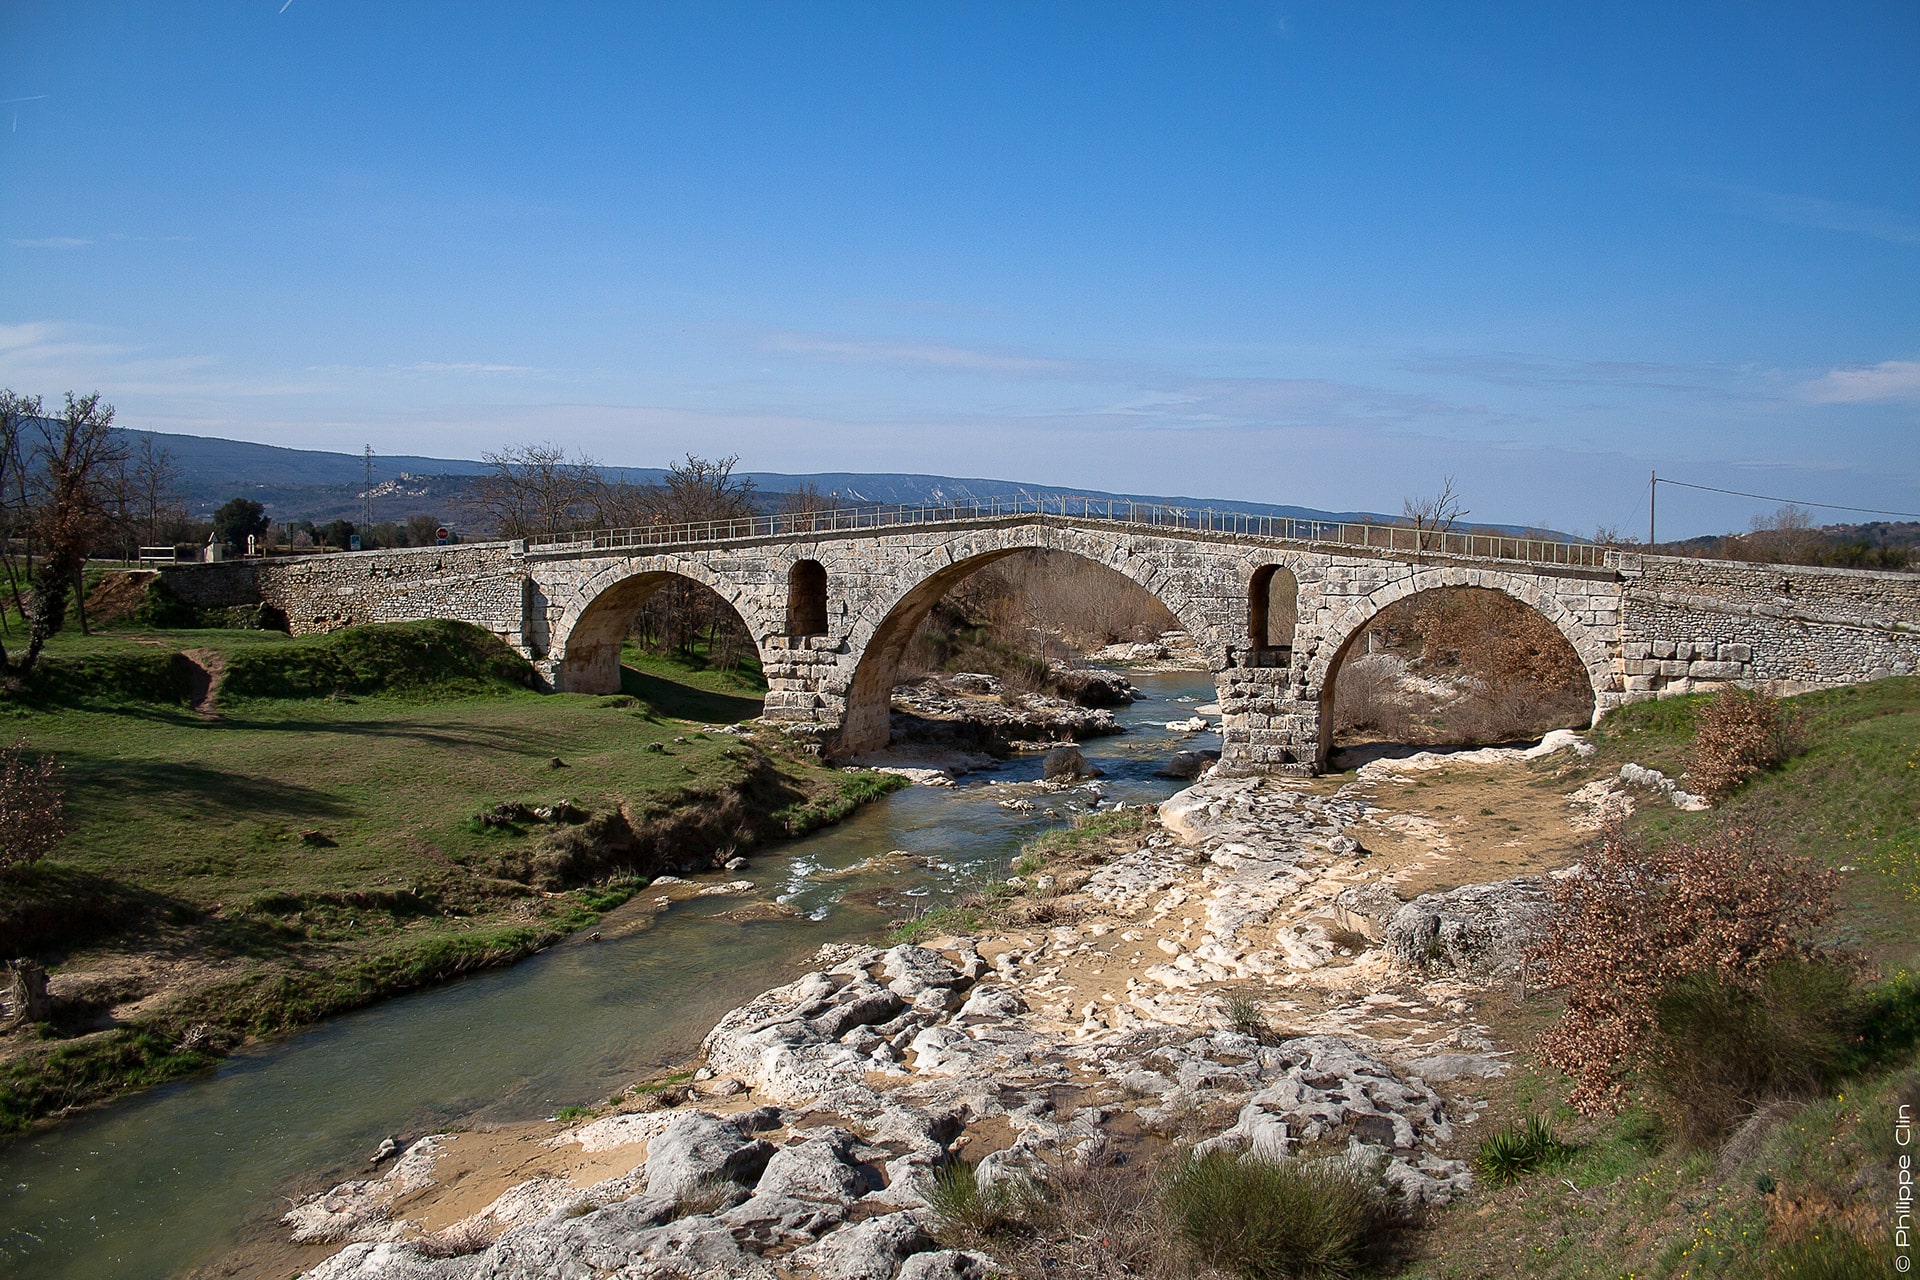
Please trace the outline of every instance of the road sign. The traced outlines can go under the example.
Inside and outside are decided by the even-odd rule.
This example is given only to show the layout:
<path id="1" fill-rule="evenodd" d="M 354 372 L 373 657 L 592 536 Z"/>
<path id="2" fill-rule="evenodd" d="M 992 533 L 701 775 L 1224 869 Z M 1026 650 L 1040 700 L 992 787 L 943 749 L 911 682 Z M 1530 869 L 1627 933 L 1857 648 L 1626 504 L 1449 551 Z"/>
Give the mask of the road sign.
<path id="1" fill-rule="evenodd" d="M 435 535 L 436 539 L 436 545 L 443 546 L 448 545 L 451 539 L 451 531 L 445 526 L 436 527 Z"/>
<path id="2" fill-rule="evenodd" d="M 361 550 L 361 536 L 357 533 L 350 536 L 350 550 L 355 551 Z"/>

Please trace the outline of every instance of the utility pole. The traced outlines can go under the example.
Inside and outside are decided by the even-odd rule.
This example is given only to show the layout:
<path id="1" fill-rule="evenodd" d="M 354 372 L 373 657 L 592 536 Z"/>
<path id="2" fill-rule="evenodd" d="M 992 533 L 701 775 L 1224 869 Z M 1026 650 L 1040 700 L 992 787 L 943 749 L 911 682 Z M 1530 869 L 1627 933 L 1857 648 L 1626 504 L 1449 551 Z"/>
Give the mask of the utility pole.
<path id="1" fill-rule="evenodd" d="M 1657 472 L 1650 471 L 1649 498 L 1649 531 L 1648 544 L 1650 549 L 1656 540 L 1655 533 L 1655 525 L 1657 490 Z"/>
<path id="2" fill-rule="evenodd" d="M 371 475 L 372 471 L 371 462 L 373 457 L 370 442 L 364 448 L 365 481 L 364 504 L 364 527 L 366 534 L 370 536 L 371 528 L 372 482 Z"/>

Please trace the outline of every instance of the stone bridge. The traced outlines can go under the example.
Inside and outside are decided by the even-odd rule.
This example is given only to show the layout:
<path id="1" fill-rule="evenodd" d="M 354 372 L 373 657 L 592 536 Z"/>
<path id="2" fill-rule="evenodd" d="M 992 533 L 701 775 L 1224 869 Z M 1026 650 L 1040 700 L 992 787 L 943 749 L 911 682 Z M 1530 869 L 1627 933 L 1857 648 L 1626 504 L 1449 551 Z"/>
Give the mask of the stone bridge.
<path id="1" fill-rule="evenodd" d="M 769 685 L 765 716 L 812 729 L 834 754 L 855 754 L 887 744 L 890 693 L 902 652 L 937 599 L 965 577 L 997 559 L 1028 548 L 1073 554 L 1122 574 L 1164 602 L 1207 657 L 1223 713 L 1224 769 L 1242 772 L 1310 772 L 1325 767 L 1330 735 L 1329 698 L 1341 663 L 1383 607 L 1417 593 L 1452 586 L 1496 589 L 1531 607 L 1557 627 L 1587 670 L 1597 716 L 1625 702 L 1736 682 L 1808 689 L 1913 672 L 1920 661 L 1920 576 L 1663 557 L 1572 543 L 1154 509 L 1074 502 L 1079 509 L 903 508 L 888 513 L 840 512 L 520 541 L 233 562 L 166 569 L 167 585 L 190 604 L 268 603 L 283 611 L 297 634 L 377 621 L 448 617 L 488 628 L 529 658 L 555 691 L 605 694 L 620 689 L 619 649 L 636 610 L 651 593 L 677 577 L 709 586 L 736 610 L 755 640 Z"/>

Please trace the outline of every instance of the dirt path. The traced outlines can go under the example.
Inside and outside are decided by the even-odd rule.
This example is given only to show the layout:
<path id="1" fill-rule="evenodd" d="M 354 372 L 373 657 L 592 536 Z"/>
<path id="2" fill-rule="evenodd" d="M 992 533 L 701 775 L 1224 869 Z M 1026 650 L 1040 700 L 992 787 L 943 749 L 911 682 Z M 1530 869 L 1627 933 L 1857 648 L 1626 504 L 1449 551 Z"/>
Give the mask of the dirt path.
<path id="1" fill-rule="evenodd" d="M 217 719 L 217 698 L 220 684 L 225 674 L 226 660 L 225 655 L 214 649 L 201 648 L 183 651 L 182 655 L 190 666 L 189 703 L 193 710 L 204 718 Z"/>

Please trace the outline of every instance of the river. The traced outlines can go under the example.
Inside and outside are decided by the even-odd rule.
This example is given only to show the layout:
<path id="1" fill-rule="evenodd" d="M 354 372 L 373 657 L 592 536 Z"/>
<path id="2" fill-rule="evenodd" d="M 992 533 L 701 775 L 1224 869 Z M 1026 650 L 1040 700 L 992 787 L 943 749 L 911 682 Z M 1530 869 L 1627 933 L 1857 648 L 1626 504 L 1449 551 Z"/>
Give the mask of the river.
<path id="1" fill-rule="evenodd" d="M 603 1099 L 646 1071 L 687 1058 L 723 1012 L 795 974 L 822 943 L 875 938 L 887 922 L 946 899 L 971 880 L 1002 875 L 1021 843 L 1065 821 L 1090 798 L 1074 792 L 1035 797 L 1032 811 L 1008 810 L 990 781 L 1036 779 L 1041 761 L 1027 756 L 966 777 L 954 788 L 909 787 L 810 837 L 759 851 L 743 875 L 802 914 L 744 922 L 727 917 L 742 904 L 731 896 L 687 900 L 634 929 L 616 927 L 646 910 L 635 905 L 609 919 L 601 943 L 578 937 L 520 964 L 401 997 L 234 1055 L 207 1075 L 161 1087 L 73 1122 L 0 1145 L 0 1276 L 56 1280 L 161 1280 L 217 1258 L 280 1212 L 285 1200 L 352 1175 L 383 1136 L 422 1134 L 453 1123 L 527 1120 Z M 1178 735 L 1163 728 L 1215 694 L 1204 672 L 1136 674 L 1144 698 L 1117 713 L 1129 733 L 1082 744 L 1099 769 L 1108 803 L 1158 801 L 1183 785 L 1152 774 L 1176 748 L 1218 749 L 1218 734 Z M 878 859 L 893 849 L 914 857 Z"/>

